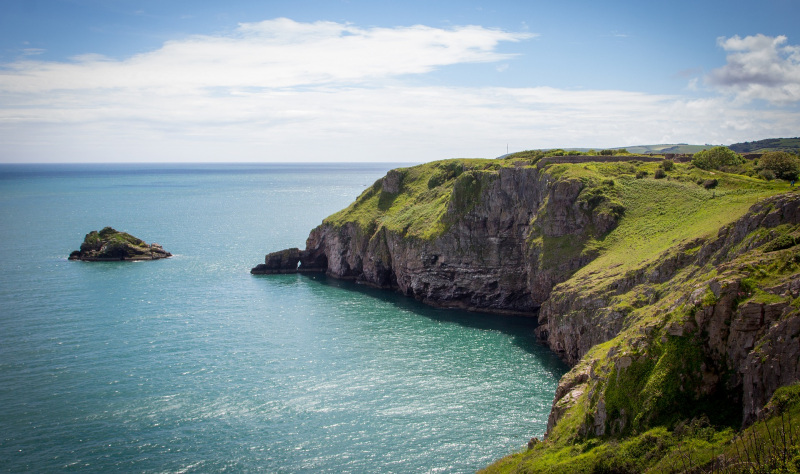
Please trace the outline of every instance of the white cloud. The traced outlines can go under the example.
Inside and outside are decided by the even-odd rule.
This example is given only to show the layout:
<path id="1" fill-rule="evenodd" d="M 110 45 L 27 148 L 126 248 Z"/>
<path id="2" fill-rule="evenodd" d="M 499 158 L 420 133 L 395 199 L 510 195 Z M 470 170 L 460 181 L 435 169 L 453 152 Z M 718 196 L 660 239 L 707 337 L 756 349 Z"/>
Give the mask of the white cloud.
<path id="1" fill-rule="evenodd" d="M 800 101 L 800 47 L 786 44 L 788 40 L 786 36 L 771 37 L 760 34 L 754 36 L 723 38 L 718 38 L 718 43 L 724 50 L 729 52 L 726 65 L 711 72 L 707 78 L 709 83 L 726 91 L 733 92 L 740 100 L 749 101 L 755 99 L 761 99 L 776 104 L 786 104 Z"/>
<path id="2" fill-rule="evenodd" d="M 501 70 L 511 57 L 496 50 L 502 42 L 517 41 L 534 36 L 472 26 L 444 29 L 423 26 L 366 29 L 332 22 L 302 23 L 281 19 L 242 25 L 229 36 L 196 36 L 166 43 L 158 50 L 120 60 L 94 55 L 79 56 L 69 62 L 21 61 L 0 67 L 0 161 L 427 161 L 457 156 L 497 156 L 505 152 L 506 142 L 514 150 L 537 147 L 576 146 L 604 147 L 664 142 L 728 143 L 772 136 L 794 136 L 800 125 L 798 115 L 780 111 L 751 111 L 724 99 L 690 101 L 680 97 L 617 91 L 572 91 L 546 87 L 500 88 L 410 86 L 401 79 L 403 75 L 424 73 L 454 63 L 497 62 Z"/>
<path id="3" fill-rule="evenodd" d="M 167 42 L 158 50 L 118 61 L 94 55 L 77 56 L 69 63 L 23 60 L 6 66 L 0 76 L 0 91 L 12 92 L 39 93 L 55 90 L 88 90 L 101 88 L 148 89 L 170 90 L 212 87 L 247 87 L 270 88 L 342 83 L 357 83 L 405 74 L 421 74 L 439 67 L 453 64 L 498 61 L 512 56 L 495 51 L 499 43 L 526 39 L 534 36 L 527 33 L 513 33 L 474 26 L 467 26 L 446 30 L 422 26 L 364 29 L 333 22 L 300 23 L 287 19 L 277 19 L 255 23 L 243 23 L 231 36 L 194 36 L 183 40 Z"/>

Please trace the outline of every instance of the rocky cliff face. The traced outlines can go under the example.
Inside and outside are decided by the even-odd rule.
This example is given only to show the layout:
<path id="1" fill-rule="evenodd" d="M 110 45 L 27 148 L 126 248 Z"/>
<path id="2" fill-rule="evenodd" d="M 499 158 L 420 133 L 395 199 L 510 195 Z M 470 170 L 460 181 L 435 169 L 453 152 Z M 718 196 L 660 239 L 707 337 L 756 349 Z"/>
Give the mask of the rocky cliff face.
<path id="1" fill-rule="evenodd" d="M 741 219 L 719 230 L 718 235 L 665 251 L 656 263 L 638 269 L 589 292 L 578 286 L 558 287 L 540 309 L 538 335 L 574 367 L 559 384 L 548 426 L 548 432 L 573 408 L 593 414 L 578 421 L 580 436 L 617 434 L 648 426 L 647 421 L 663 417 L 678 404 L 658 404 L 654 397 L 672 396 L 688 407 L 715 401 L 737 408 L 744 426 L 753 422 L 776 389 L 800 379 L 800 315 L 797 300 L 800 293 L 798 234 L 800 227 L 800 196 L 793 193 L 776 196 L 757 203 Z M 638 421 L 624 403 L 608 402 L 625 383 L 612 384 L 610 377 L 651 385 L 652 393 L 626 393 L 643 405 L 652 404 Z M 631 295 L 645 297 L 640 309 L 619 310 L 618 300 Z M 668 378 L 657 369 L 661 363 L 668 372 Z"/>
<path id="2" fill-rule="evenodd" d="M 564 425 L 569 437 L 620 434 L 667 422 L 681 404 L 693 404 L 698 414 L 717 403 L 729 404 L 745 424 L 753 420 L 775 389 L 799 378 L 800 320 L 795 299 L 800 297 L 800 249 L 800 199 L 790 193 L 759 202 L 749 211 L 736 194 L 770 195 L 771 190 L 730 190 L 730 202 L 742 212 L 724 214 L 717 235 L 683 233 L 655 254 L 612 272 L 588 271 L 590 263 L 611 251 L 626 253 L 624 232 L 608 243 L 620 223 L 643 218 L 647 232 L 662 232 L 647 222 L 653 204 L 635 193 L 648 188 L 634 178 L 641 163 L 604 164 L 594 168 L 577 163 L 473 162 L 465 161 L 440 163 L 391 172 L 362 195 L 350 208 L 332 216 L 311 232 L 304 250 L 292 249 L 271 254 L 251 272 L 324 271 L 331 275 L 397 291 L 433 305 L 539 316 L 539 338 L 573 366 L 557 390 L 547 432 L 552 434 L 565 417 L 573 421 Z M 673 192 L 679 200 L 698 195 L 710 206 L 726 209 L 717 195 L 694 183 L 709 178 L 697 169 L 662 182 L 650 179 L 646 184 L 659 192 Z M 723 179 L 719 195 L 727 193 Z"/>
<path id="3" fill-rule="evenodd" d="M 545 239 L 566 238 L 581 243 L 597 232 L 603 233 L 613 228 L 621 212 L 614 214 L 595 212 L 598 208 L 578 199 L 587 186 L 581 180 L 557 180 L 539 168 L 516 166 L 481 173 L 465 171 L 453 180 L 450 196 L 441 219 L 448 229 L 434 238 L 424 238 L 408 235 L 401 229 L 379 226 L 366 230 L 356 222 L 345 222 L 342 226 L 326 222 L 311 232 L 304 251 L 284 267 L 274 265 L 286 251 L 267 255 L 265 263 L 253 269 L 253 273 L 291 272 L 300 260 L 300 269 L 324 270 L 330 275 L 384 288 L 391 288 L 432 305 L 497 312 L 532 315 L 548 297 L 554 284 L 565 279 L 591 257 L 580 253 L 549 261 L 543 257 Z M 403 192 L 403 174 L 393 170 L 376 185 L 383 198 L 389 200 Z"/>

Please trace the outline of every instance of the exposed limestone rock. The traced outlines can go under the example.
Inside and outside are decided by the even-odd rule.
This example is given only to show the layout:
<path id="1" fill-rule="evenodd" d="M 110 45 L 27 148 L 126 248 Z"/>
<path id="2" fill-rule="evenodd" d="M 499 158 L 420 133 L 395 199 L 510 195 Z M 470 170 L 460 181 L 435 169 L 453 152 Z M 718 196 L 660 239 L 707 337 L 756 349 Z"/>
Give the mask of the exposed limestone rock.
<path id="1" fill-rule="evenodd" d="M 398 170 L 390 170 L 387 174 L 382 181 L 382 191 L 386 193 L 392 194 L 396 194 L 400 192 L 403 178 L 403 173 Z"/>
<path id="2" fill-rule="evenodd" d="M 99 231 L 93 231 L 86 235 L 80 249 L 72 252 L 68 260 L 101 261 L 144 260 L 152 260 L 171 257 L 170 253 L 165 251 L 158 243 L 148 244 L 143 241 L 124 232 L 120 232 L 110 227 L 106 227 Z"/>

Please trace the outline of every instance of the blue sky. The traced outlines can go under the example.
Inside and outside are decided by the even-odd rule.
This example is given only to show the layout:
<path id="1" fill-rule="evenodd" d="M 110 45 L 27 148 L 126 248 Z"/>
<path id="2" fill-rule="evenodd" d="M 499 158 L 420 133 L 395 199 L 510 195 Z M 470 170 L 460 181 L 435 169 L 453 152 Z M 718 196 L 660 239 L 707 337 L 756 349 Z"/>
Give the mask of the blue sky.
<path id="1" fill-rule="evenodd" d="M 509 150 L 560 147 L 606 147 L 679 142 L 721 144 L 800 134 L 800 4 L 797 0 L 660 2 L 532 1 L 255 1 L 3 0 L 0 4 L 0 162 L 273 161 L 427 161 L 452 157 L 495 157 Z"/>

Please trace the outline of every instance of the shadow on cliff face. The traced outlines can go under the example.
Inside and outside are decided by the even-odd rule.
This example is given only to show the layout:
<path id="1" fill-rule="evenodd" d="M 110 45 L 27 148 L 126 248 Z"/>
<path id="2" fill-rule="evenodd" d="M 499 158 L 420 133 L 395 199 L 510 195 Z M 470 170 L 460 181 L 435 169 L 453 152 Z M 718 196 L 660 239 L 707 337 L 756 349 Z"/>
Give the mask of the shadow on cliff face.
<path id="1" fill-rule="evenodd" d="M 534 333 L 534 329 L 538 326 L 536 317 L 511 316 L 468 311 L 457 309 L 436 308 L 399 293 L 371 287 L 344 280 L 329 277 L 322 273 L 312 273 L 310 274 L 301 274 L 301 278 L 312 280 L 316 283 L 358 293 L 390 303 L 397 307 L 436 321 L 458 324 L 465 327 L 481 330 L 498 331 L 508 335 L 514 345 L 529 353 L 537 355 L 554 374 L 563 374 L 568 370 L 568 366 L 562 362 L 559 358 L 538 340 Z"/>

